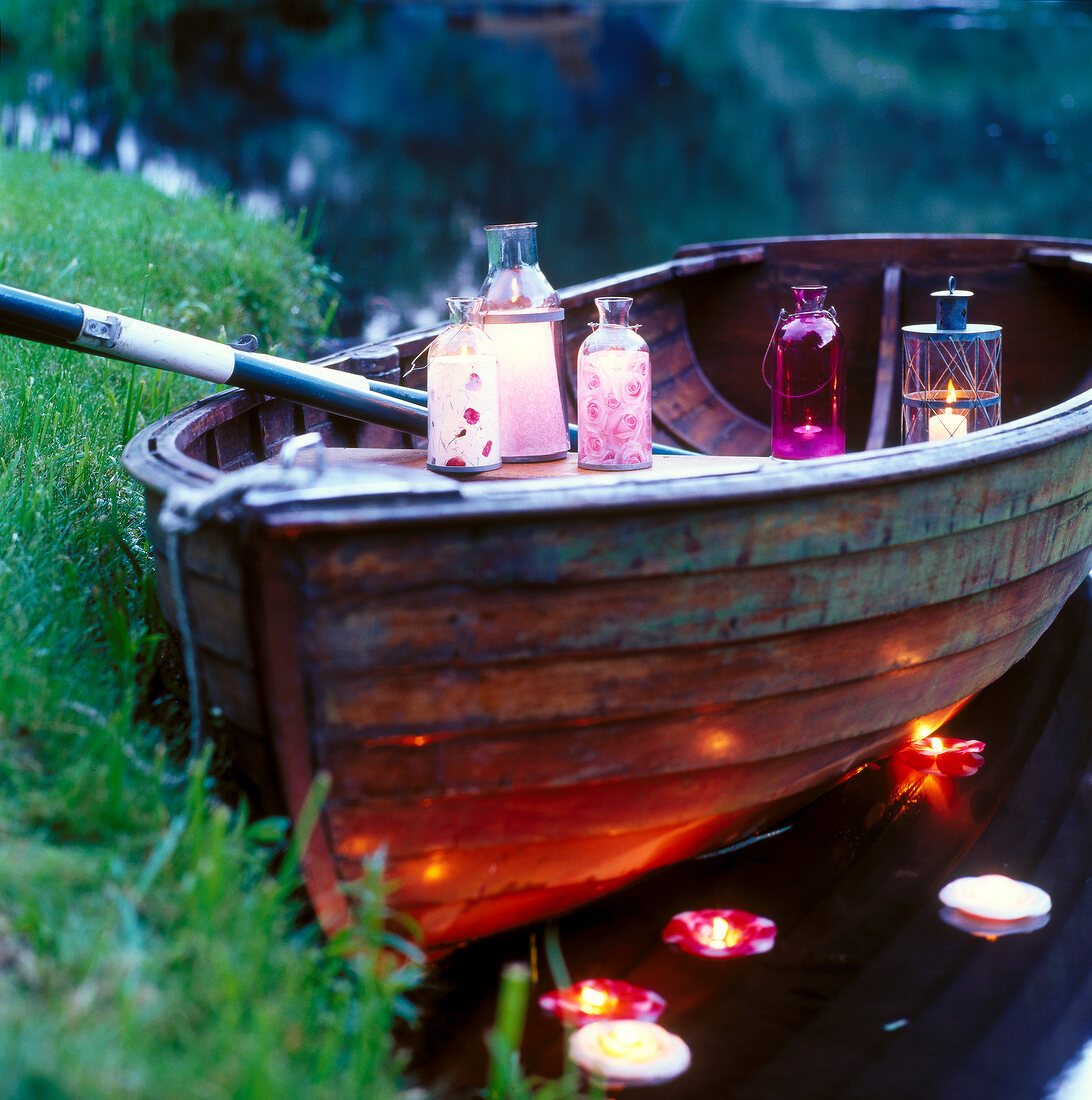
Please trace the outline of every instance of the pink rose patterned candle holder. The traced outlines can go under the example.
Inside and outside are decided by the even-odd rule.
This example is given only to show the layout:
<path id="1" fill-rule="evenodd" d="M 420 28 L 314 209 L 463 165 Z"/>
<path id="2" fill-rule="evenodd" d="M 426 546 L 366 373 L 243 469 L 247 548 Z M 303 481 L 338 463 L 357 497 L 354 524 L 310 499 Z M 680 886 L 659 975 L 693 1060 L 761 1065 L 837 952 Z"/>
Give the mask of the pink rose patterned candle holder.
<path id="1" fill-rule="evenodd" d="M 580 348 L 578 360 L 578 466 L 583 469 L 603 471 L 646 468 L 652 465 L 651 411 L 651 377 L 648 345 L 628 322 L 633 298 L 596 298 L 600 320 Z"/>

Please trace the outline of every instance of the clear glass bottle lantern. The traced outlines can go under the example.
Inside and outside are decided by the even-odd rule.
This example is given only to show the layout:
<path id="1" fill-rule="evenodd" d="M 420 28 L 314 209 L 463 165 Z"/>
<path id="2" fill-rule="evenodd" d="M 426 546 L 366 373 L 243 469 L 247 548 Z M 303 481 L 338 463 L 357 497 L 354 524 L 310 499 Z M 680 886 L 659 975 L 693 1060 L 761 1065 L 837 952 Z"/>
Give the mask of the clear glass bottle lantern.
<path id="1" fill-rule="evenodd" d="M 469 474 L 498 469 L 501 465 L 498 360 L 495 345 L 483 329 L 482 298 L 451 297 L 447 299 L 451 322 L 431 343 L 428 350 L 428 427 L 427 468 L 442 472 Z"/>
<path id="2" fill-rule="evenodd" d="M 903 326 L 902 442 L 906 443 L 941 441 L 1000 424 L 1001 344 L 1002 331 L 998 325 L 967 324 L 967 303 L 973 292 L 957 289 L 953 275 L 946 290 L 932 292 L 936 302 L 936 324 Z"/>
<path id="3" fill-rule="evenodd" d="M 628 297 L 595 298 L 600 320 L 579 350 L 577 395 L 578 467 L 591 470 L 641 469 L 652 465 L 650 356 L 647 344 L 628 322 L 633 299 Z"/>
<path id="4" fill-rule="evenodd" d="M 844 367 L 843 342 L 834 309 L 823 308 L 828 288 L 821 285 L 793 286 L 795 312 L 781 311 L 771 342 L 774 352 L 774 378 L 772 384 L 766 373 L 766 358 L 763 363 L 763 375 L 772 392 L 772 456 L 784 459 L 803 459 L 839 455 L 845 452 Z"/>
<path id="5" fill-rule="evenodd" d="M 563 310 L 559 298 L 538 266 L 537 222 L 486 226 L 489 268 L 480 293 L 485 302 L 485 327 L 498 349 L 502 458 L 513 463 L 563 459 L 570 448 L 564 378 Z"/>

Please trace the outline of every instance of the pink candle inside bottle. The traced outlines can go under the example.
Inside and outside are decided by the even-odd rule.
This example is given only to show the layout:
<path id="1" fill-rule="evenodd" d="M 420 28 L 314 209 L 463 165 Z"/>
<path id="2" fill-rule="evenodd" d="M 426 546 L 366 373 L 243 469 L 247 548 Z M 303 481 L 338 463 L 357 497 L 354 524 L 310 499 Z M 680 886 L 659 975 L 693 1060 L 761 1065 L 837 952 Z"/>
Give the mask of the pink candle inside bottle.
<path id="1" fill-rule="evenodd" d="M 833 311 L 824 308 L 827 287 L 817 285 L 794 287 L 795 313 L 782 315 L 774 334 L 775 374 L 772 386 L 772 455 L 777 458 L 804 459 L 843 454 L 845 450 L 844 378 L 842 339 Z"/>
<path id="2" fill-rule="evenodd" d="M 648 346 L 628 322 L 632 298 L 600 298 L 595 300 L 599 315 L 598 325 L 581 346 L 578 357 L 578 465 L 584 469 L 597 470 L 640 469 L 652 466 L 651 409 L 651 372 Z"/>

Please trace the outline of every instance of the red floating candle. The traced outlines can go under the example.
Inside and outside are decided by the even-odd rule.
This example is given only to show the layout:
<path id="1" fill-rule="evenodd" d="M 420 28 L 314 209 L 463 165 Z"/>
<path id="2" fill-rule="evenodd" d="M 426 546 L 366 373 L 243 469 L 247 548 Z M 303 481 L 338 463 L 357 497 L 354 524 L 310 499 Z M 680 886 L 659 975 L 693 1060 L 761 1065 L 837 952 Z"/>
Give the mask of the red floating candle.
<path id="1" fill-rule="evenodd" d="M 977 740 L 964 740 L 931 736 L 908 744 L 899 750 L 896 755 L 901 762 L 918 771 L 940 776 L 953 777 L 966 777 L 975 774 L 983 764 L 984 743 Z"/>
<path id="2" fill-rule="evenodd" d="M 551 991 L 540 996 L 538 1002 L 543 1011 L 554 1016 L 566 1025 L 579 1027 L 594 1020 L 625 1019 L 647 1021 L 656 1021 L 666 1008 L 666 1000 L 657 993 L 622 980 L 594 978 L 581 981 L 565 988 Z"/>
<path id="3" fill-rule="evenodd" d="M 770 919 L 740 910 L 707 909 L 677 913 L 663 930 L 662 939 L 688 953 L 705 957 L 720 958 L 758 954 L 772 950 L 776 936 L 776 924 Z"/>

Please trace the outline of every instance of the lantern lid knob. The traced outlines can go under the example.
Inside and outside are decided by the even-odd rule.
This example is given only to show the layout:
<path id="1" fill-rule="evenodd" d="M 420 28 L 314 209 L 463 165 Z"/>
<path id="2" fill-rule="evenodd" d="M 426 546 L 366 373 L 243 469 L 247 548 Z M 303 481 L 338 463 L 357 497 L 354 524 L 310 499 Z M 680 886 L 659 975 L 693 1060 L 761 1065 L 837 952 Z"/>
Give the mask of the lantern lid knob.
<path id="1" fill-rule="evenodd" d="M 965 330 L 967 326 L 967 300 L 974 295 L 972 291 L 956 290 L 956 281 L 954 275 L 949 277 L 947 290 L 934 291 L 931 295 L 937 302 L 936 326 L 938 330 L 959 331 Z"/>

